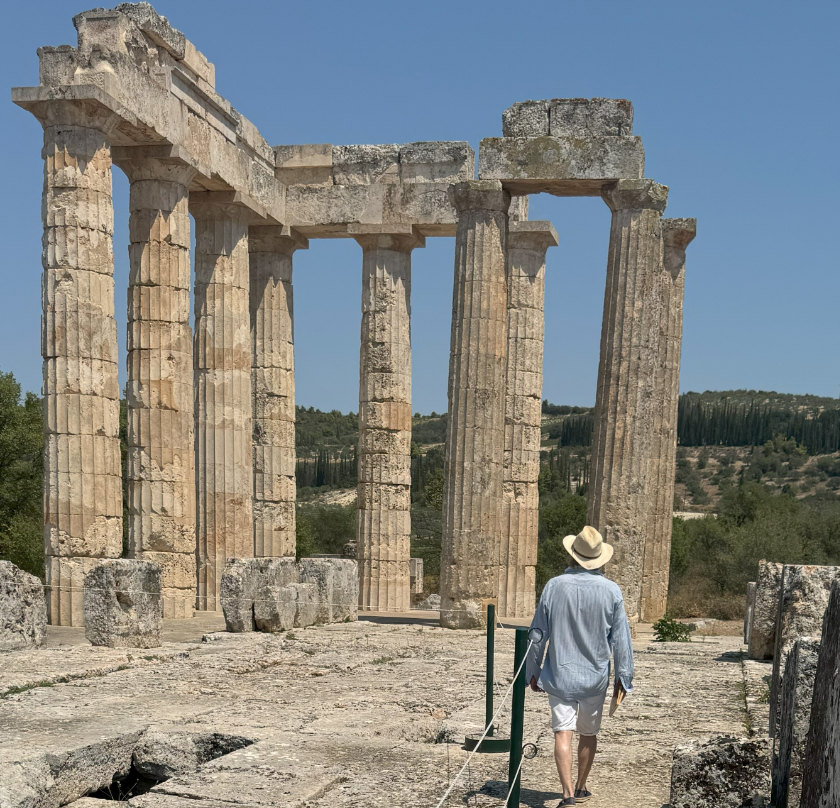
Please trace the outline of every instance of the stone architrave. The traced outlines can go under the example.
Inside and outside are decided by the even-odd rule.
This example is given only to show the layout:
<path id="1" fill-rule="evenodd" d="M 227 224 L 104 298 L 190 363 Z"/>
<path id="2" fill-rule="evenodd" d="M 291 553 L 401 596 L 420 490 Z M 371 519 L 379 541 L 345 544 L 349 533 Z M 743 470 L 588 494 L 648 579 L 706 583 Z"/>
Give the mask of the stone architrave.
<path id="1" fill-rule="evenodd" d="M 557 234 L 549 221 L 517 221 L 509 224 L 507 272 L 508 291 L 507 326 L 507 358 L 505 404 L 502 512 L 499 533 L 499 615 L 507 617 L 526 617 L 533 614 L 535 603 L 535 571 L 537 556 L 539 513 L 538 483 L 540 464 L 542 375 L 543 358 L 545 259 L 547 249 L 558 244 Z"/>
<path id="2" fill-rule="evenodd" d="M 458 213 L 456 245 L 449 381 L 449 420 L 446 444 L 441 570 L 441 625 L 453 628 L 483 627 L 486 621 L 485 603 L 498 595 L 499 525 L 503 486 L 503 464 L 507 330 L 506 248 L 510 197 L 499 181 L 463 181 L 452 186 L 451 196 Z"/>
<path id="3" fill-rule="evenodd" d="M 840 672 L 840 587 L 840 582 L 835 582 L 833 587 L 822 625 L 819 657 L 814 683 L 814 692 L 807 740 L 800 806 L 804 808 L 836 808 L 840 803 Z"/>
<path id="4" fill-rule="evenodd" d="M 748 647 L 748 658 L 759 660 L 773 659 L 774 654 L 780 585 L 783 564 L 759 560 L 754 607 Z"/>
<path id="5" fill-rule="evenodd" d="M 644 561 L 639 619 L 651 623 L 665 616 L 667 608 L 676 462 L 677 428 L 685 275 L 685 250 L 696 234 L 696 219 L 666 219 L 662 220 L 663 255 L 660 280 L 661 312 L 653 391 L 654 451 L 650 459 L 652 467 L 652 507 L 647 531 L 644 537 Z"/>
<path id="6" fill-rule="evenodd" d="M 356 239 L 363 249 L 360 371 L 357 539 L 360 608 L 367 610 L 409 611 L 410 605 L 410 580 L 411 392 L 410 292 L 411 284 L 411 250 L 424 244 L 407 227 L 405 232 L 358 232 Z"/>
<path id="7" fill-rule="evenodd" d="M 295 422 L 292 257 L 295 250 L 308 248 L 308 240 L 284 233 L 281 227 L 258 226 L 249 228 L 250 274 L 250 310 L 253 356 L 253 442 L 254 488 L 253 518 L 254 552 L 256 557 L 277 557 L 294 556 L 296 547 L 295 528 L 296 479 Z"/>
<path id="8" fill-rule="evenodd" d="M 840 566 L 785 565 L 782 571 L 776 625 L 775 651 L 770 691 L 769 734 L 772 739 L 777 737 L 780 715 L 781 684 L 786 672 L 789 655 L 798 638 L 820 635 L 833 584 L 840 579 Z"/>
<path id="9" fill-rule="evenodd" d="M 193 345 L 189 319 L 191 274 L 190 257 L 189 184 L 196 170 L 176 162 L 125 149 L 129 153 L 119 162 L 130 178 L 128 325 L 127 440 L 128 446 L 126 470 L 129 550 L 133 557 L 157 563 L 162 570 L 161 596 L 164 618 L 190 618 L 195 605 L 195 514 Z"/>
<path id="10" fill-rule="evenodd" d="M 44 431 L 44 499 L 47 608 L 50 622 L 56 625 L 83 625 L 83 577 L 99 559 L 120 556 L 122 549 L 122 490 L 119 436 L 119 394 L 116 322 L 114 317 L 112 163 L 109 133 L 117 118 L 72 102 L 52 101 L 42 106 L 37 113 L 44 127 L 42 335 Z"/>
<path id="11" fill-rule="evenodd" d="M 756 596 L 756 582 L 748 582 L 746 593 L 746 600 L 743 633 L 744 644 L 749 647 Z"/>
<path id="12" fill-rule="evenodd" d="M 248 210 L 227 200 L 227 195 L 210 193 L 190 194 L 190 209 L 196 221 L 195 294 L 195 340 L 194 351 L 196 419 L 197 609 L 214 611 L 219 609 L 219 587 L 227 558 L 254 557 L 252 505 L 253 486 L 251 348 L 249 296 Z"/>
<path id="13" fill-rule="evenodd" d="M 820 646 L 819 639 L 802 637 L 796 640 L 790 654 L 781 686 L 780 703 L 780 724 L 773 762 L 771 802 L 776 808 L 799 808 L 804 770 L 809 765 L 805 753 Z"/>
<path id="14" fill-rule="evenodd" d="M 45 640 L 47 616 L 43 585 L 37 577 L 20 569 L 9 561 L 0 560 L 0 652 L 41 646 Z"/>
<path id="15" fill-rule="evenodd" d="M 615 546 L 615 558 L 607 571 L 621 587 L 631 624 L 640 617 L 645 542 L 652 529 L 656 498 L 658 438 L 656 432 L 658 415 L 671 399 L 670 389 L 664 398 L 656 383 L 660 349 L 660 327 L 663 305 L 661 288 L 662 268 L 662 213 L 666 205 L 668 188 L 649 180 L 621 180 L 605 188 L 601 194 L 613 212 L 612 216 L 593 435 L 591 485 L 587 522 L 599 529 L 606 541 Z"/>
<path id="16" fill-rule="evenodd" d="M 96 564 L 85 576 L 84 593 L 85 636 L 93 645 L 120 648 L 128 647 L 147 648 L 159 646 L 162 613 L 161 594 L 161 569 L 156 563 L 136 559 L 110 559 Z"/>

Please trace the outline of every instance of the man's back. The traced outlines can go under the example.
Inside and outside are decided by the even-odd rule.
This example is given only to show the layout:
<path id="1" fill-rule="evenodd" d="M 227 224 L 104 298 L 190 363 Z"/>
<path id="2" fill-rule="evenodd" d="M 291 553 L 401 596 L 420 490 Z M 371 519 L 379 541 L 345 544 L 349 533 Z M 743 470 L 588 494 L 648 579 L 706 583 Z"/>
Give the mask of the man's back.
<path id="1" fill-rule="evenodd" d="M 633 663 L 630 636 L 620 588 L 598 571 L 590 571 L 577 567 L 570 567 L 563 574 L 551 579 L 543 591 L 532 625 L 542 630 L 542 641 L 533 645 L 529 654 L 526 680 L 538 675 L 538 686 L 553 696 L 568 699 L 587 698 L 606 691 L 609 679 L 611 651 L 615 656 L 617 675 L 628 692 L 632 690 Z M 548 651 L 541 675 L 539 671 L 547 641 Z"/>

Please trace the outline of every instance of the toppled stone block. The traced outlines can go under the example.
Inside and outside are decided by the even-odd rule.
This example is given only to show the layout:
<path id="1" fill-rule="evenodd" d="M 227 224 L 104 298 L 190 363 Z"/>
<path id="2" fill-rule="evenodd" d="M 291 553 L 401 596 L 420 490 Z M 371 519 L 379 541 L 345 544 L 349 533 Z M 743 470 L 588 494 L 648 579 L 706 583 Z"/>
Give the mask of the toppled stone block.
<path id="1" fill-rule="evenodd" d="M 724 736 L 680 746 L 675 749 L 672 768 L 670 802 L 671 808 L 763 808 L 768 804 L 770 777 L 770 747 L 767 739 L 738 739 Z"/>
<path id="2" fill-rule="evenodd" d="M 318 623 L 340 622 L 357 619 L 359 594 L 358 566 L 355 560 L 330 558 L 306 558 L 299 561 L 301 583 L 312 583 L 316 585 L 318 596 Z"/>
<path id="3" fill-rule="evenodd" d="M 227 632 L 248 632 L 256 629 L 257 611 L 261 626 L 277 626 L 272 628 L 261 628 L 260 630 L 275 631 L 290 627 L 282 623 L 284 611 L 282 604 L 289 597 L 280 595 L 279 591 L 289 584 L 298 582 L 299 575 L 295 559 L 291 557 L 263 558 L 229 559 L 221 579 L 220 596 Z"/>
<path id="4" fill-rule="evenodd" d="M 143 734 L 134 750 L 132 758 L 132 766 L 140 774 L 155 780 L 160 781 L 197 770 L 199 766 L 233 751 L 250 745 L 252 741 L 247 738 L 217 733 L 161 732 L 150 730 Z"/>
<path id="5" fill-rule="evenodd" d="M 633 131 L 633 105 L 628 99 L 592 98 L 594 99 L 576 98 L 574 99 L 554 99 L 548 102 L 549 126 L 549 134 L 553 136 L 564 136 L 582 138 L 608 136 L 631 136 Z"/>
<path id="6" fill-rule="evenodd" d="M 783 565 L 778 563 L 759 560 L 755 599 L 750 632 L 748 655 L 751 659 L 762 660 L 773 658 L 774 652 L 779 592 Z"/>
<path id="7" fill-rule="evenodd" d="M 799 638 L 790 653 L 781 686 L 779 735 L 773 760 L 772 775 L 772 802 L 775 808 L 799 808 L 804 769 L 806 765 L 805 754 L 819 654 L 820 642 L 815 638 Z"/>
<path id="8" fill-rule="evenodd" d="M 756 594 L 756 582 L 750 582 L 747 584 L 746 597 L 746 601 L 744 623 L 743 632 L 744 644 L 749 645 Z"/>
<path id="9" fill-rule="evenodd" d="M 296 609 L 293 623 L 294 627 L 304 627 L 316 624 L 319 614 L 318 593 L 318 589 L 316 585 L 312 583 L 297 583 L 288 585 L 288 589 L 293 591 L 295 595 L 295 599 Z"/>
<path id="10" fill-rule="evenodd" d="M 134 559 L 109 559 L 94 566 L 86 575 L 84 581 L 84 613 L 85 635 L 93 645 L 119 648 L 128 647 L 146 648 L 159 646 L 162 615 L 161 592 L 161 571 L 159 566 L 151 562 Z"/>
<path id="11" fill-rule="evenodd" d="M 42 646 L 45 637 L 47 617 L 44 590 L 40 580 L 7 561 L 0 561 L 0 651 L 8 651 Z"/>
<path id="12" fill-rule="evenodd" d="M 814 690 L 805 757 L 807 764 L 804 768 L 800 807 L 805 808 L 831 808 L 840 805 L 840 673 L 840 581 L 833 585 L 822 628 L 819 655 L 814 684 Z"/>
<path id="13" fill-rule="evenodd" d="M 769 734 L 772 739 L 776 737 L 780 713 L 780 685 L 785 672 L 789 654 L 798 637 L 819 636 L 822 631 L 823 619 L 828 605 L 832 584 L 840 578 L 840 566 L 785 565 L 782 572 L 778 606 L 774 661 L 770 692 Z"/>
<path id="14" fill-rule="evenodd" d="M 431 611 L 439 610 L 441 605 L 441 599 L 440 595 L 436 593 L 432 593 L 417 605 L 417 609 L 422 610 L 433 610 Z"/>

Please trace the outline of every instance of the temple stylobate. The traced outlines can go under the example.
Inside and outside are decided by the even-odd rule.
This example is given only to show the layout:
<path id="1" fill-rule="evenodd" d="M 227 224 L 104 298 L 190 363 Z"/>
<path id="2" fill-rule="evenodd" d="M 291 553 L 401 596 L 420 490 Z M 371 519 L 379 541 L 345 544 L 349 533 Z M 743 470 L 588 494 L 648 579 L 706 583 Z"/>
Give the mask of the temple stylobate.
<path id="1" fill-rule="evenodd" d="M 527 220 L 527 195 L 602 196 L 612 212 L 595 417 L 589 519 L 618 550 L 609 572 L 622 586 L 630 616 L 652 621 L 663 614 L 668 578 L 685 250 L 695 233 L 694 219 L 663 219 L 668 188 L 644 177 L 644 154 L 629 100 L 561 99 L 516 103 L 502 114 L 502 136 L 481 140 L 477 162 L 469 143 L 453 141 L 374 145 L 271 145 L 215 88 L 215 67 L 146 2 L 75 16 L 78 45 L 40 48 L 40 85 L 13 89 L 13 101 L 36 116 L 44 128 L 43 353 L 45 425 L 45 542 L 49 613 L 53 624 L 79 625 L 84 574 L 99 560 L 122 554 L 123 488 L 126 492 L 129 554 L 160 565 L 166 618 L 218 609 L 220 576 L 229 558 L 295 555 L 293 256 L 315 238 L 349 238 L 360 244 L 361 298 L 357 553 L 361 609 L 403 611 L 410 607 L 411 255 L 431 237 L 455 237 L 441 573 L 441 623 L 453 627 L 481 626 L 486 601 L 497 600 L 502 616 L 527 616 L 534 610 L 546 250 L 559 242 L 551 223 Z M 127 391 L 129 459 L 121 469 L 113 247 L 112 166 L 130 179 Z M 190 257 L 190 218 L 194 221 L 195 255 Z"/>

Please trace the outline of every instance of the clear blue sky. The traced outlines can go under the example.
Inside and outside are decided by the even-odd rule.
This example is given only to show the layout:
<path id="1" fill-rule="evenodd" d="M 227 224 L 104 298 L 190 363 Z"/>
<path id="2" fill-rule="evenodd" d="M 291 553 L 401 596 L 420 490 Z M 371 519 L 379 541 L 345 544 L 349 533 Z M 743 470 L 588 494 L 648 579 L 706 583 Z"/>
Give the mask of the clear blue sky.
<path id="1" fill-rule="evenodd" d="M 363 2 L 221 2 L 217 0 L 160 0 L 154 5 L 216 64 L 217 88 L 274 143 L 380 143 L 446 139 L 477 141 L 500 134 L 502 110 L 515 101 L 539 97 L 628 97 L 635 105 L 635 132 L 645 140 L 648 176 L 671 187 L 667 216 L 697 216 L 699 235 L 688 251 L 682 390 L 748 388 L 840 396 L 840 269 L 837 209 L 840 117 L 837 37 L 840 21 L 837 2 L 564 2 Z M 607 207 L 598 199 L 562 200 L 533 196 L 531 218 L 551 218 L 561 239 L 548 258 L 544 397 L 558 403 L 591 404 L 594 400 L 609 221 Z M 3 192 L 0 197 L 3 252 L 0 294 L 0 369 L 13 371 L 26 389 L 39 390 L 41 127 L 29 114 L 7 102 L 2 107 Z M 297 397 L 300 404 L 347 410 L 357 409 L 361 252 L 353 241 L 318 241 L 295 259 Z M 445 411 L 454 239 L 430 239 L 413 261 L 414 410 Z M 37 46 L 77 43 L 71 19 L 84 3 L 32 1 L 8 9 L 0 49 L 0 74 L 6 87 L 37 84 Z M 115 176 L 117 311 L 123 339 L 127 274 L 127 181 L 117 169 Z"/>

